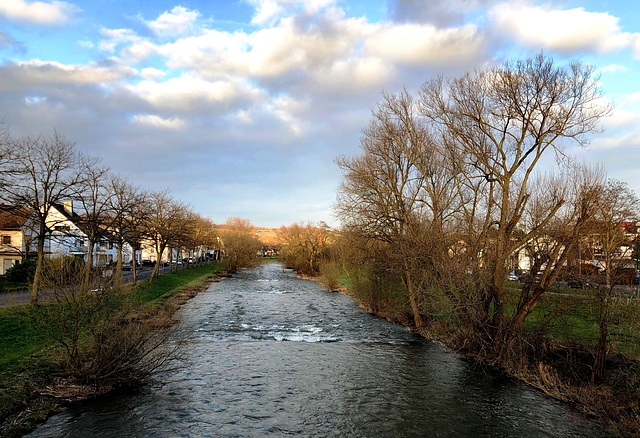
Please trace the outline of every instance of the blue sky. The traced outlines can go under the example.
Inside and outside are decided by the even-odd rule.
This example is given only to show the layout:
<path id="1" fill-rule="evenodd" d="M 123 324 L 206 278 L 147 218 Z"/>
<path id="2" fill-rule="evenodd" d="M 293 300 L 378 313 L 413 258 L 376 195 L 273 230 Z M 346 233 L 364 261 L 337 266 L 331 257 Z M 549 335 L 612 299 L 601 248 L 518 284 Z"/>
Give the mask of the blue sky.
<path id="1" fill-rule="evenodd" d="M 360 133 L 383 91 L 415 90 L 432 75 L 454 76 L 474 69 L 500 64 L 507 58 L 532 56 L 542 50 L 562 64 L 575 58 L 598 68 L 605 97 L 616 105 L 613 114 L 603 122 L 604 133 L 594 136 L 589 148 L 569 150 L 581 160 L 604 163 L 610 177 L 626 181 L 639 193 L 640 141 L 640 8 L 635 0 L 596 1 L 578 0 L 541 1 L 529 0 L 353 0 L 110 1 L 106 0 L 64 1 L 0 0 L 0 118 L 14 135 L 61 131 L 83 151 L 103 157 L 103 163 L 147 190 L 171 189 L 172 195 L 220 223 L 228 216 L 246 217 L 259 226 L 278 226 L 304 220 L 335 222 L 330 211 L 341 175 L 333 160 L 338 154 L 358 154 Z"/>

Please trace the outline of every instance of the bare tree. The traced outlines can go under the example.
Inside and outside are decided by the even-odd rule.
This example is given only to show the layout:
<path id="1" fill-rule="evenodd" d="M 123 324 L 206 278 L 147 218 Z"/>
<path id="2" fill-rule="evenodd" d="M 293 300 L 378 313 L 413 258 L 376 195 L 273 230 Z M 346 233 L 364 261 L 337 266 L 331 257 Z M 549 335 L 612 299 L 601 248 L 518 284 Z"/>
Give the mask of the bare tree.
<path id="1" fill-rule="evenodd" d="M 88 241 L 87 252 L 87 258 L 85 266 L 81 290 L 86 293 L 89 289 L 89 284 L 94 261 L 94 254 L 96 246 L 109 232 L 117 218 L 112 209 L 112 203 L 114 194 L 109 184 L 109 168 L 93 165 L 85 165 L 82 170 L 84 177 L 84 182 L 78 188 L 76 197 L 81 206 L 80 227 L 87 237 Z"/>
<path id="2" fill-rule="evenodd" d="M 132 201 L 129 205 L 129 213 L 123 216 L 121 226 L 122 236 L 132 249 L 132 269 L 133 283 L 137 283 L 137 266 L 136 253 L 141 247 L 141 242 L 148 237 L 148 223 L 151 217 L 151 198 L 149 192 L 135 190 L 132 194 Z"/>
<path id="3" fill-rule="evenodd" d="M 257 257 L 257 253 L 262 246 L 255 233 L 254 227 L 248 219 L 244 219 L 233 217 L 228 217 L 224 225 L 220 230 L 220 235 L 224 252 L 223 261 L 227 274 L 232 274 L 236 272 L 241 268 L 250 265 Z"/>
<path id="4" fill-rule="evenodd" d="M 159 276 L 159 270 L 164 252 L 171 243 L 179 241 L 183 234 L 184 229 L 192 212 L 189 207 L 176 201 L 169 195 L 167 191 L 151 193 L 149 197 L 149 215 L 146 223 L 147 229 L 147 236 L 152 240 L 156 254 L 156 262 L 150 278 L 150 282 Z"/>
<path id="5" fill-rule="evenodd" d="M 309 222 L 307 224 L 295 223 L 289 226 L 284 226 L 278 229 L 278 237 L 284 245 L 282 249 L 283 257 L 286 265 L 305 275 L 314 276 L 319 273 L 321 259 L 326 256 L 326 251 L 330 234 L 328 227 L 319 226 L 313 223 Z"/>
<path id="6" fill-rule="evenodd" d="M 418 111 L 414 98 L 406 90 L 397 95 L 385 94 L 369 126 L 364 130 L 361 145 L 364 155 L 351 159 L 343 157 L 336 161 L 345 174 L 340 190 L 336 210 L 345 225 L 357 228 L 370 237 L 394 246 L 393 254 L 401 271 L 416 326 L 423 326 L 420 306 L 425 278 L 421 271 L 425 265 L 424 256 L 428 252 L 422 245 L 427 229 L 438 235 L 440 240 L 435 240 L 430 243 L 445 243 L 442 239 L 444 224 L 450 222 L 458 201 L 455 178 L 452 167 L 446 165 L 446 157 Z M 441 251 L 446 251 L 446 247 L 441 247 Z"/>
<path id="7" fill-rule="evenodd" d="M 134 216 L 138 214 L 144 214 L 137 208 L 144 203 L 144 194 L 136 187 L 132 185 L 120 176 L 110 176 L 108 183 L 109 191 L 112 193 L 110 211 L 112 218 L 110 226 L 110 232 L 114 238 L 117 246 L 117 255 L 113 280 L 113 285 L 117 290 L 120 286 L 122 276 L 123 254 L 123 247 L 127 243 L 127 238 L 136 233 L 129 228 L 136 229 L 136 224 L 142 221 L 144 218 Z M 135 247 L 132 246 L 132 270 L 136 270 L 135 261 Z"/>
<path id="8" fill-rule="evenodd" d="M 503 345 L 522 323 L 559 273 L 552 267 L 562 265 L 566 247 L 570 248 L 586 222 L 586 217 L 577 215 L 581 200 L 588 199 L 588 189 L 578 180 L 562 181 L 551 174 L 541 190 L 538 185 L 545 180 L 535 170 L 544 157 L 554 158 L 565 174 L 571 161 L 564 153 L 564 147 L 569 143 L 586 144 L 589 134 L 597 131 L 597 122 L 609 112 L 609 107 L 601 105 L 600 94 L 592 68 L 574 62 L 567 67 L 558 66 L 541 54 L 532 59 L 505 63 L 502 67 L 472 73 L 447 81 L 441 78 L 426 81 L 416 101 L 406 90 L 395 96 L 385 95 L 362 139 L 363 156 L 352 159 L 339 158 L 338 163 L 345 173 L 336 210 L 347 227 L 393 246 L 391 261 L 402 275 L 416 325 L 420 326 L 426 290 L 437 289 L 446 296 L 459 318 L 475 335 L 476 341 L 491 354 L 500 354 Z M 506 312 L 504 287 L 509 261 L 520 250 L 538 245 L 553 238 L 563 238 L 552 250 L 555 263 L 540 259 L 547 271 L 540 282 L 525 290 L 515 320 Z M 557 221 L 563 214 L 573 218 L 574 229 L 561 231 Z M 564 184 L 576 182 L 585 193 L 567 191 Z"/>
<path id="9" fill-rule="evenodd" d="M 598 121 L 609 112 L 610 108 L 601 104 L 601 94 L 592 68 L 575 62 L 566 67 L 558 66 L 550 59 L 541 54 L 532 59 L 510 62 L 499 68 L 468 74 L 453 80 L 434 79 L 423 84 L 420 96 L 421 112 L 435 130 L 439 132 L 452 159 L 458 164 L 467 185 L 476 180 L 484 188 L 482 208 L 466 220 L 482 226 L 476 233 L 485 243 L 482 254 L 483 269 L 487 276 L 487 285 L 481 293 L 481 309 L 484 315 L 481 325 L 487 328 L 492 344 L 499 346 L 503 334 L 505 313 L 503 289 L 507 260 L 523 243 L 537 238 L 567 200 L 559 196 L 553 198 L 541 220 L 532 228 L 524 230 L 520 226 L 521 219 L 530 202 L 534 172 L 543 157 L 554 154 L 560 163 L 564 158 L 563 147 L 570 141 L 584 146 L 588 141 L 587 135 L 596 131 Z"/>
<path id="10" fill-rule="evenodd" d="M 565 177 L 549 178 L 544 179 L 539 186 L 543 188 L 536 194 L 532 194 L 532 199 L 523 217 L 523 229 L 536 229 L 541 222 L 545 222 L 536 238 L 520 242 L 527 247 L 532 264 L 529 277 L 520 292 L 516 309 L 509 318 L 507 328 L 513 333 L 517 333 L 540 300 L 567 268 L 569 260 L 576 246 L 584 237 L 590 235 L 594 229 L 594 221 L 605 180 L 604 172 L 601 167 L 590 167 L 582 165 L 574 167 Z M 550 206 L 555 205 L 557 196 L 566 201 L 551 220 L 546 220 Z"/>
<path id="11" fill-rule="evenodd" d="M 48 232 L 47 219 L 52 206 L 76 195 L 79 185 L 86 180 L 82 169 L 93 164 L 96 160 L 83 156 L 76 151 L 73 144 L 57 132 L 50 136 L 43 135 L 21 137 L 11 141 L 11 154 L 7 169 L 9 179 L 2 191 L 2 200 L 5 204 L 26 207 L 30 207 L 37 246 L 37 265 L 31 293 L 31 304 L 37 303 L 39 284 L 42 274 L 45 251 L 45 244 Z"/>
<path id="12" fill-rule="evenodd" d="M 592 374 L 592 381 L 600 380 L 604 377 L 606 356 L 608 347 L 609 323 L 609 316 L 616 274 L 631 260 L 633 248 L 633 240 L 625 230 L 625 225 L 632 223 L 634 227 L 638 217 L 639 201 L 634 192 L 624 182 L 613 180 L 608 180 L 597 200 L 596 214 L 594 216 L 594 229 L 592 234 L 601 253 L 604 264 L 604 284 L 597 287 L 599 338 Z"/>

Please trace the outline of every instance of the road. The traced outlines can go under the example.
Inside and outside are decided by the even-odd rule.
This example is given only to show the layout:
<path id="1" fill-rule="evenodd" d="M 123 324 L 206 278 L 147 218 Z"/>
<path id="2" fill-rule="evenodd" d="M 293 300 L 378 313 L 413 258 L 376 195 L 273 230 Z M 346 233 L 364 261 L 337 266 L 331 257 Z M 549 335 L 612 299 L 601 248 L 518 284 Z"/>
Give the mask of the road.
<path id="1" fill-rule="evenodd" d="M 0 308 L 22 305 L 30 303 L 30 290 L 25 291 L 0 291 Z M 138 270 L 138 282 L 143 281 L 149 278 L 153 269 L 152 267 L 144 267 Z M 42 301 L 47 301 L 53 298 L 50 292 L 44 290 L 39 293 L 39 299 Z M 122 278 L 124 283 L 132 283 L 133 275 L 131 271 L 124 271 Z M 169 272 L 169 266 L 165 267 L 160 267 L 160 273 L 163 274 Z"/>

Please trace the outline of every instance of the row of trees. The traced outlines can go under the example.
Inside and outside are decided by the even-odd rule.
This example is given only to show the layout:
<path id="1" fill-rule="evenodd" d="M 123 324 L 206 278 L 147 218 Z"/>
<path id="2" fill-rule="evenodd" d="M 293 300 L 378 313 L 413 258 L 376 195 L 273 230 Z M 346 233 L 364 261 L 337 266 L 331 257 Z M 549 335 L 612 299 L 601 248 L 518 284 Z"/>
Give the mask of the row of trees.
<path id="1" fill-rule="evenodd" d="M 116 243 L 117 257 L 115 264 L 114 285 L 119 286 L 123 262 L 123 246 L 127 243 L 135 250 L 144 242 L 151 242 L 156 253 L 156 263 L 151 279 L 157 277 L 163 253 L 168 249 L 175 248 L 195 260 L 201 260 L 207 250 L 218 246 L 216 230 L 212 221 L 194 212 L 191 207 L 175 199 L 166 191 L 145 191 L 112 173 L 95 157 L 90 157 L 76 150 L 74 144 L 57 132 L 51 135 L 12 137 L 6 129 L 0 134 L 0 202 L 14 214 L 27 216 L 26 248 L 35 243 L 37 258 L 36 269 L 32 287 L 31 303 L 37 302 L 45 261 L 45 243 L 55 225 L 51 222 L 53 206 L 72 200 L 79 206 L 78 225 L 88 240 L 87 255 L 81 290 L 86 293 L 90 286 L 92 261 L 95 244 L 108 238 Z M 134 281 L 136 276 L 135 263 L 133 263 Z"/>
<path id="2" fill-rule="evenodd" d="M 479 355 L 499 362 L 509 352 L 532 311 L 574 257 L 581 239 L 597 239 L 606 257 L 606 286 L 602 292 L 602 338 L 606 341 L 606 316 L 613 286 L 611 277 L 625 237 L 620 224 L 637 220 L 638 205 L 636 197 L 625 184 L 607 179 L 602 167 L 576 163 L 567 153 L 567 146 L 588 144 L 588 135 L 598 131 L 598 121 L 611 111 L 603 100 L 592 68 L 575 62 L 563 67 L 541 54 L 532 59 L 507 62 L 501 67 L 470 73 L 454 79 L 429 79 L 415 95 L 405 90 L 396 95 L 386 93 L 362 135 L 362 155 L 336 159 L 344 175 L 336 208 L 345 230 L 342 237 L 350 239 L 349 250 L 353 264 L 377 266 L 376 279 L 399 278 L 407 295 L 416 328 L 421 328 L 434 312 L 450 311 Z M 532 261 L 531 277 L 517 294 L 504 288 L 510 259 L 525 250 Z M 601 368 L 595 367 L 596 376 L 601 374 Z"/>

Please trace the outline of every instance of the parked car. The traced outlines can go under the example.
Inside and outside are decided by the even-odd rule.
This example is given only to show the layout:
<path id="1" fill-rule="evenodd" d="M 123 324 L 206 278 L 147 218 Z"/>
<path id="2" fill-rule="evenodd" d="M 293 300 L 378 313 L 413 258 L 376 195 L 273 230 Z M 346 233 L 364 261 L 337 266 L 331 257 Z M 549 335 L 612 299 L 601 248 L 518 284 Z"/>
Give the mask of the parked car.
<path id="1" fill-rule="evenodd" d="M 508 280 L 511 281 L 519 281 L 519 280 L 518 276 L 513 273 L 509 273 L 508 276 Z"/>
<path id="2" fill-rule="evenodd" d="M 127 271 L 133 270 L 133 261 L 129 261 L 122 264 L 122 270 Z M 141 267 L 141 263 L 139 261 L 135 261 L 137 270 L 138 269 Z"/>

